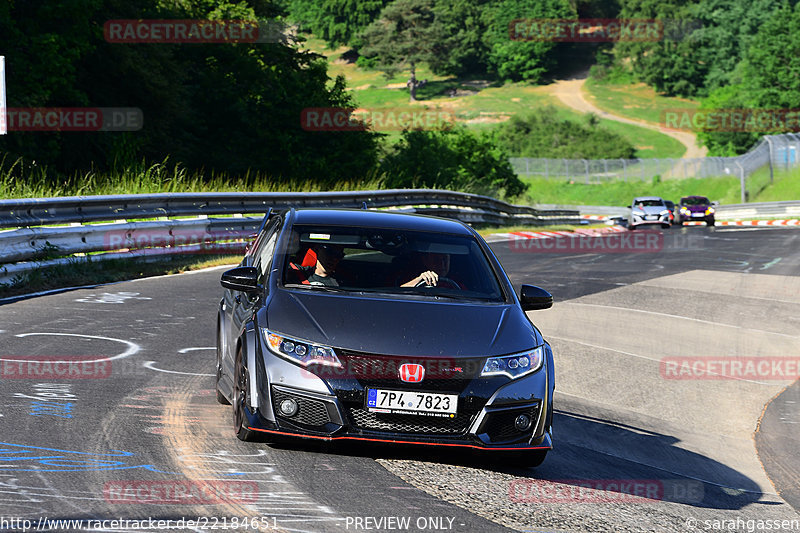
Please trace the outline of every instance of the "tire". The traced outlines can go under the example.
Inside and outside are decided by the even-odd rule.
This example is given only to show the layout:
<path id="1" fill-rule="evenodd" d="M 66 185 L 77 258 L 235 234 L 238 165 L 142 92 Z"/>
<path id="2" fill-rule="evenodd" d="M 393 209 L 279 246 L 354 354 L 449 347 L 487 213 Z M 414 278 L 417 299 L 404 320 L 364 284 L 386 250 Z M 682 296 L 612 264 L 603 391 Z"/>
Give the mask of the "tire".
<path id="1" fill-rule="evenodd" d="M 221 338 L 221 333 L 219 325 L 218 327 L 218 333 L 216 349 L 216 373 L 215 383 L 216 399 L 219 404 L 226 405 L 230 405 L 231 403 L 220 390 L 219 385 L 222 375 Z"/>
<path id="2" fill-rule="evenodd" d="M 636 226 L 634 225 L 629 225 L 628 228 L 629 231 L 634 231 L 636 228 Z"/>
<path id="3" fill-rule="evenodd" d="M 669 224 L 661 224 L 662 229 L 668 229 L 672 226 Z"/>
<path id="4" fill-rule="evenodd" d="M 707 226 L 711 227 L 715 226 L 715 220 L 713 219 L 706 221 Z"/>
<path id="5" fill-rule="evenodd" d="M 245 405 L 248 387 L 248 375 L 247 370 L 242 361 L 242 352 L 240 347 L 237 350 L 235 367 L 233 400 L 232 402 L 233 408 L 234 430 L 238 439 L 244 441 L 251 441 L 255 440 L 255 433 L 245 427 L 244 423 L 246 418 L 245 411 Z"/>

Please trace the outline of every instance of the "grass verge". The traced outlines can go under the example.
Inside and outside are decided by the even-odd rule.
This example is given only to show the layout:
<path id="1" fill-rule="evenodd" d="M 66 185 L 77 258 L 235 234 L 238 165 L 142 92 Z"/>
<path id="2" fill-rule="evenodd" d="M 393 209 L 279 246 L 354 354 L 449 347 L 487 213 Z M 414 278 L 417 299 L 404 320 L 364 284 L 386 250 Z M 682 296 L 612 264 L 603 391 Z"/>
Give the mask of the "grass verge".
<path id="1" fill-rule="evenodd" d="M 590 77 L 584 85 L 593 104 L 602 109 L 614 114 L 635 120 L 641 120 L 655 124 L 663 124 L 663 113 L 668 111 L 697 109 L 700 105 L 698 101 L 682 98 L 661 96 L 651 87 L 643 83 L 606 83 Z"/>

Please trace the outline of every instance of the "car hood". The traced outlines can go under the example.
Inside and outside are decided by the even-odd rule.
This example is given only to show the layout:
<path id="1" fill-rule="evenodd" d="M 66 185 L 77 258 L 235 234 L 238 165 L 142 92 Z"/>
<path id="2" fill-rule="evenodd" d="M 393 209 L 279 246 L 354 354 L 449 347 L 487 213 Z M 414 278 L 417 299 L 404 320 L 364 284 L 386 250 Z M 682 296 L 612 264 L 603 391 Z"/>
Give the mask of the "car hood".
<path id="1" fill-rule="evenodd" d="M 633 214 L 641 213 L 643 210 L 645 214 L 650 215 L 657 215 L 664 211 L 668 209 L 663 206 L 645 206 L 642 208 L 633 208 Z"/>
<path id="2" fill-rule="evenodd" d="M 540 345 L 544 340 L 519 306 L 452 300 L 424 301 L 373 295 L 366 297 L 347 296 L 334 293 L 278 289 L 272 294 L 263 317 L 259 317 L 259 322 L 275 332 L 340 349 L 386 355 L 432 357 L 482 357 L 519 352 Z"/>

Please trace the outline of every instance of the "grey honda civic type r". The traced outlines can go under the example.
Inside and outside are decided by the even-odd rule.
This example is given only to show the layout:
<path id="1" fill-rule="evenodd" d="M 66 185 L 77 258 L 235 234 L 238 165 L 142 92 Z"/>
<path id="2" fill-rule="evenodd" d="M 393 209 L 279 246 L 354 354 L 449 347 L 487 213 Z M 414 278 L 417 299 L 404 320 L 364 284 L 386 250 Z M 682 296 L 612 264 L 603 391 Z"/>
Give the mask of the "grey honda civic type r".
<path id="1" fill-rule="evenodd" d="M 554 367 L 552 350 L 524 311 L 550 308 L 554 299 L 545 289 L 523 284 L 518 295 L 491 249 L 473 229 L 458 221 L 434 217 L 363 210 L 295 209 L 268 215 L 239 266 L 222 274 L 221 285 L 226 289 L 219 305 L 217 325 L 216 386 L 218 402 L 232 405 L 234 429 L 239 439 L 269 441 L 292 439 L 375 442 L 471 449 L 514 459 L 532 467 L 541 463 L 552 446 Z"/>

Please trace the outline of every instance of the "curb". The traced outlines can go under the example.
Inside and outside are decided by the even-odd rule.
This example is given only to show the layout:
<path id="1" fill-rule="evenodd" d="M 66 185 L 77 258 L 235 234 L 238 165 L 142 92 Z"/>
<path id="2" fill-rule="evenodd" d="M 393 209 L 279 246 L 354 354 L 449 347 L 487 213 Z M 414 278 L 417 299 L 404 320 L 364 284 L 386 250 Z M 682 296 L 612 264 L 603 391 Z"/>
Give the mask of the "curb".
<path id="1" fill-rule="evenodd" d="M 504 233 L 497 233 L 489 235 L 486 239 L 487 242 L 494 242 L 523 239 L 542 239 L 564 237 L 579 235 L 592 236 L 597 236 L 610 233 L 627 232 L 627 228 L 620 226 L 610 226 L 605 228 L 584 229 L 578 228 L 574 231 L 545 231 L 533 232 L 523 231 Z"/>

